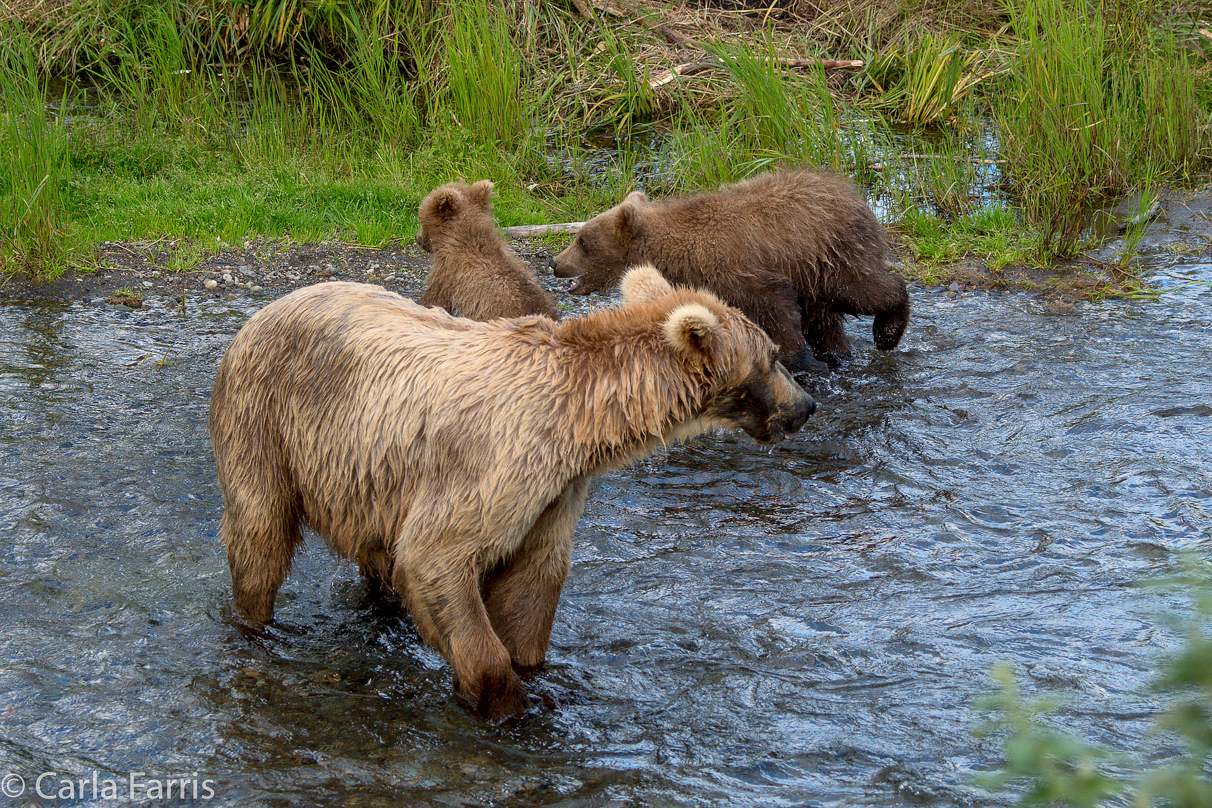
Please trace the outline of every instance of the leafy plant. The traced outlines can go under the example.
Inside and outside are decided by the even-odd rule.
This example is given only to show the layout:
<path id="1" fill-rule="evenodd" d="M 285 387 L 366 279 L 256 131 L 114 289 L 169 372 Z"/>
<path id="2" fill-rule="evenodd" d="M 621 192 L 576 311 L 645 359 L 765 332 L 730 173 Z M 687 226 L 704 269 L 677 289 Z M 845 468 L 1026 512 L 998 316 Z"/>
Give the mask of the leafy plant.
<path id="1" fill-rule="evenodd" d="M 1015 783 L 1027 787 L 1018 804 L 1024 806 L 1048 805 L 1091 806 L 1118 803 L 1126 796 L 1135 808 L 1163 805 L 1178 808 L 1212 808 L 1212 662 L 1212 638 L 1207 631 L 1212 612 L 1212 564 L 1191 560 L 1184 574 L 1153 585 L 1179 586 L 1190 593 L 1195 609 L 1185 625 L 1186 643 L 1182 651 L 1166 662 L 1155 687 L 1175 698 L 1156 722 L 1157 733 L 1179 738 L 1185 752 L 1173 763 L 1131 774 L 1109 773 L 1104 764 L 1112 760 L 1123 765 L 1128 754 L 1093 746 L 1068 733 L 1050 727 L 1040 718 L 1056 706 L 1056 701 L 1041 700 L 1023 701 L 1012 670 L 1002 665 L 993 671 L 1001 691 L 981 701 L 982 706 L 995 714 L 978 732 L 1005 732 L 1005 768 L 984 780 L 986 786 L 996 790 Z"/>

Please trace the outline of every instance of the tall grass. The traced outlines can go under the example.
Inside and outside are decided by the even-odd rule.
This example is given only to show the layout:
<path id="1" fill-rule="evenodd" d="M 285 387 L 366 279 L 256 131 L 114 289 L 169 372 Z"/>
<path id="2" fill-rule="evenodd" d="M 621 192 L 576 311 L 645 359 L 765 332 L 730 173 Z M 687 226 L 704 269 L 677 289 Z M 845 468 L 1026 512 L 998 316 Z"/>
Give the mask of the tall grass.
<path id="1" fill-rule="evenodd" d="M 950 114 L 971 89 L 990 76 L 989 72 L 981 73 L 980 54 L 975 51 L 965 52 L 955 40 L 931 33 L 918 31 L 912 36 L 907 35 L 900 44 L 881 53 L 870 68 L 868 79 L 881 93 L 878 106 L 892 109 L 901 122 L 911 124 L 935 124 Z"/>
<path id="2" fill-rule="evenodd" d="M 731 112 L 731 123 L 740 133 L 745 147 L 750 151 L 823 166 L 841 167 L 845 147 L 837 135 L 838 119 L 832 95 L 827 86 L 823 69 L 809 70 L 795 77 L 782 64 L 772 40 L 767 39 L 759 49 L 745 44 L 719 49 L 716 53 L 737 85 L 737 93 Z"/>
<path id="3" fill-rule="evenodd" d="M 467 0 L 452 5 L 451 19 L 444 43 L 445 91 L 435 94 L 434 111 L 435 123 L 449 117 L 455 125 L 505 149 L 512 149 L 520 144 L 527 130 L 526 110 L 523 104 L 524 59 L 511 34 L 510 17 L 486 0 Z"/>
<path id="4" fill-rule="evenodd" d="M 1168 165 L 1171 176 L 1191 170 L 1199 159 L 1201 115 L 1196 102 L 1194 75 L 1187 56 L 1170 41 L 1148 42 L 1140 14 L 1111 19 L 1107 10 L 1120 8 L 1113 0 L 1008 0 L 1006 7 L 1018 42 L 1014 55 L 1013 80 L 997 113 L 1005 135 L 1004 147 L 1018 197 L 1027 216 L 1043 230 L 1043 247 L 1053 255 L 1070 255 L 1077 249 L 1091 204 L 1127 189 L 1151 166 Z"/>
<path id="5" fill-rule="evenodd" d="M 822 68 L 794 73 L 785 67 L 769 39 L 756 48 L 746 43 L 714 49 L 714 54 L 725 70 L 732 86 L 726 102 L 715 106 L 704 106 L 688 94 L 681 96 L 674 127 L 666 142 L 666 164 L 682 188 L 708 187 L 739 180 L 766 168 L 785 163 L 808 164 L 840 170 L 859 169 L 867 157 L 867 140 L 858 132 L 851 138 L 840 134 L 843 124 Z"/>
<path id="6" fill-rule="evenodd" d="M 69 256 L 70 247 L 66 237 L 67 207 L 66 189 L 70 175 L 65 131 L 60 118 L 49 115 L 46 108 L 45 89 L 38 75 L 35 44 L 31 36 L 0 26 L 0 132 L 6 145 L 0 152 L 0 270 L 19 264 L 35 274 L 50 272 L 62 266 Z"/>

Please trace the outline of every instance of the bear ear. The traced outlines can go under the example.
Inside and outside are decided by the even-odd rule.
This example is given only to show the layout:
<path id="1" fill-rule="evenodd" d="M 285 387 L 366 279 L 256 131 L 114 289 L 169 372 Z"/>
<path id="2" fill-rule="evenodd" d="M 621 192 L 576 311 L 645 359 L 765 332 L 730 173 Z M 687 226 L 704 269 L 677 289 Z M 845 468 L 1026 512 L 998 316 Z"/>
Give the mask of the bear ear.
<path id="1" fill-rule="evenodd" d="M 632 191 L 619 206 L 619 225 L 622 232 L 627 233 L 636 232 L 639 228 L 639 221 L 641 209 L 648 204 L 648 197 L 641 191 Z"/>
<path id="2" fill-rule="evenodd" d="M 431 209 L 437 218 L 442 221 L 448 221 L 453 218 L 462 210 L 464 201 L 461 193 L 455 188 L 446 187 L 434 191 L 430 198 Z"/>
<path id="3" fill-rule="evenodd" d="M 683 357 L 701 362 L 706 360 L 715 349 L 721 336 L 723 327 L 713 313 L 703 305 L 698 303 L 687 303 L 677 308 L 669 315 L 664 324 L 664 331 L 667 342 Z"/>
<path id="4" fill-rule="evenodd" d="M 658 297 L 673 291 L 673 287 L 652 264 L 641 264 L 628 270 L 620 282 L 621 293 L 625 304 L 630 304 Z"/>
<path id="5" fill-rule="evenodd" d="M 468 198 L 470 202 L 483 209 L 488 209 L 490 205 L 491 193 L 494 187 L 493 181 L 486 179 L 477 182 L 471 185 L 468 191 Z"/>

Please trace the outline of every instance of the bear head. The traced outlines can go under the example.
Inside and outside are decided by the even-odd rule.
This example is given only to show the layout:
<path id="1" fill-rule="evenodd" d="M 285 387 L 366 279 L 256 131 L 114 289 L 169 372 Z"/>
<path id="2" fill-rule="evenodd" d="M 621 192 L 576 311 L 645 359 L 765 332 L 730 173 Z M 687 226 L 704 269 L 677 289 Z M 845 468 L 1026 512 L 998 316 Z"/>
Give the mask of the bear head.
<path id="1" fill-rule="evenodd" d="M 463 182 L 448 183 L 433 190 L 420 203 L 418 214 L 420 225 L 415 241 L 427 252 L 433 252 L 435 239 L 441 240 L 442 236 L 449 231 L 452 223 L 461 218 L 466 219 L 469 214 L 482 218 L 486 217 L 491 228 L 491 194 L 493 183 L 486 179 L 469 185 Z"/>
<path id="2" fill-rule="evenodd" d="M 775 443 L 800 429 L 815 409 L 815 403 L 777 359 L 777 347 L 766 333 L 739 311 L 707 291 L 674 288 L 651 264 L 629 269 L 622 279 L 621 288 L 625 308 L 647 304 L 661 307 L 663 340 L 689 374 L 707 380 L 708 394 L 696 426 L 698 430 L 715 427 L 740 428 L 760 443 Z"/>
<path id="3" fill-rule="evenodd" d="M 643 226 L 644 213 L 649 204 L 646 195 L 639 190 L 628 195 L 623 202 L 587 221 L 572 244 L 548 262 L 556 277 L 575 279 L 568 289 L 569 293 L 580 295 L 607 290 L 619 282 L 628 267 L 645 260 L 639 249 Z"/>

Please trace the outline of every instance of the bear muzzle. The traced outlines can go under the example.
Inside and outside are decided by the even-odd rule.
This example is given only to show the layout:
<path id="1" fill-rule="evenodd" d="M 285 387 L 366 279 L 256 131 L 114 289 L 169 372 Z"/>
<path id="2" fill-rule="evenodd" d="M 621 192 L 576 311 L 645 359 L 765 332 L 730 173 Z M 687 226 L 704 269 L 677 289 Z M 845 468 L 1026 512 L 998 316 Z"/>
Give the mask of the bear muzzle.
<path id="1" fill-rule="evenodd" d="M 572 281 L 569 285 L 566 291 L 575 295 L 584 295 L 589 293 L 589 290 L 584 287 L 584 278 L 566 264 L 560 264 L 555 256 L 548 259 L 548 266 L 552 271 L 553 275 L 558 278 L 572 278 Z"/>
<path id="2" fill-rule="evenodd" d="M 799 430 L 816 409 L 815 400 L 797 384 L 782 364 L 777 362 L 769 375 L 753 374 L 741 385 L 718 400 L 714 406 L 714 414 L 740 428 L 756 441 L 763 444 L 776 444 Z"/>
<path id="3" fill-rule="evenodd" d="M 773 443 L 780 441 L 800 430 L 816 409 L 816 404 L 813 398 L 796 385 L 795 386 L 799 393 L 787 409 L 779 412 L 772 426 Z"/>
<path id="4" fill-rule="evenodd" d="M 792 381 L 790 401 L 783 402 L 766 416 L 760 430 L 745 430 L 759 443 L 770 445 L 778 443 L 800 430 L 816 409 L 815 400 L 798 385 Z M 781 373 L 788 373 L 780 367 Z"/>

